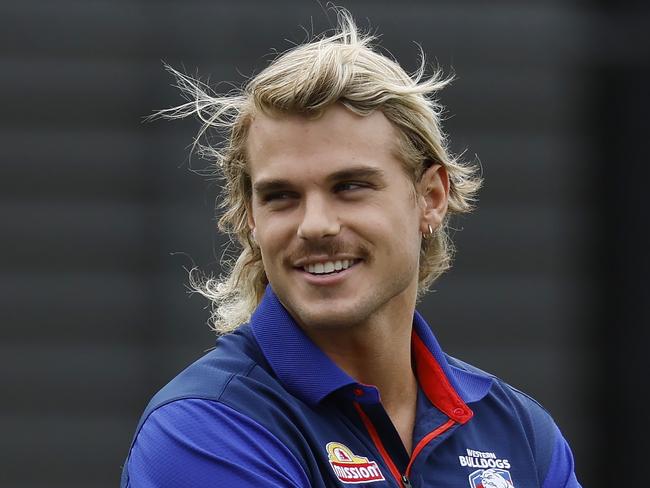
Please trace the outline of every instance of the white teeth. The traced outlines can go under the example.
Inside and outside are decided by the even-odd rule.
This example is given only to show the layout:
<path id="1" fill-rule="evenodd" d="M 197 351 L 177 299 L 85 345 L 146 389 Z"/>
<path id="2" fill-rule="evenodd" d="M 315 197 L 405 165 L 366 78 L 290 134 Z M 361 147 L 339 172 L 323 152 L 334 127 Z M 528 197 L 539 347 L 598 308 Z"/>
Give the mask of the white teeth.
<path id="1" fill-rule="evenodd" d="M 348 268 L 353 264 L 354 264 L 354 260 L 339 260 L 335 261 L 329 261 L 322 263 L 318 263 L 310 264 L 303 266 L 303 269 L 308 272 L 314 274 L 322 274 L 331 273 L 335 271 L 339 271 L 344 270 Z"/>

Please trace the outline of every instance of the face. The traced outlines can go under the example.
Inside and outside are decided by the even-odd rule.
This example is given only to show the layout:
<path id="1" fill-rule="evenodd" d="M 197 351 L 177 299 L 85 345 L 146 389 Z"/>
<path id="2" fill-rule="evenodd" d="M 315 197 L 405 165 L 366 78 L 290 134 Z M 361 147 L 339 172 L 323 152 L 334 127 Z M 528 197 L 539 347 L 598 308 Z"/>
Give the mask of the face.
<path id="1" fill-rule="evenodd" d="M 362 118 L 338 104 L 328 109 L 316 120 L 298 115 L 271 116 L 259 113 L 251 123 L 247 146 L 250 174 L 253 192 L 248 215 L 248 223 L 260 248 L 266 274 L 277 296 L 297 322 L 305 329 L 345 328 L 368 322 L 380 314 L 414 306 L 417 284 L 421 232 L 427 232 L 429 222 L 435 227 L 444 214 L 432 216 L 426 205 L 433 200 L 416 196 L 413 185 L 396 154 L 397 132 L 380 111 Z"/>

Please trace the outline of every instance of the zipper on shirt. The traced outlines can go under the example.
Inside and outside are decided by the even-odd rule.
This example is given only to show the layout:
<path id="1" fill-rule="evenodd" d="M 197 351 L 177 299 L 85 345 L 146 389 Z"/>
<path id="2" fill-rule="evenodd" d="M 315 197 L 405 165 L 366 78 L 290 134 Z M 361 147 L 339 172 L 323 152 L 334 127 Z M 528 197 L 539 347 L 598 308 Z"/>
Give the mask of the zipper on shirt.
<path id="1" fill-rule="evenodd" d="M 412 488 L 408 475 L 416 458 L 421 451 L 429 442 L 443 433 L 453 426 L 456 422 L 451 419 L 427 435 L 420 441 L 411 454 L 411 458 L 406 469 L 406 473 L 401 473 L 386 450 L 377 431 L 372 422 L 358 402 L 354 402 L 354 406 L 360 416 L 362 421 L 384 460 L 388 466 L 393 476 L 403 488 Z"/>

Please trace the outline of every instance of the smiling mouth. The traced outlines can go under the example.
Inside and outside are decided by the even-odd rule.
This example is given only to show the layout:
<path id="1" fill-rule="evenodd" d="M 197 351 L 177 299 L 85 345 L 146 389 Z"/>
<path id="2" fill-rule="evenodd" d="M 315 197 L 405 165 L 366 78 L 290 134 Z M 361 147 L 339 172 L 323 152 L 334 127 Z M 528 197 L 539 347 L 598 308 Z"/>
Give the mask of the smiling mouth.
<path id="1" fill-rule="evenodd" d="M 318 276 L 335 274 L 347 270 L 356 264 L 361 260 L 357 259 L 347 260 L 326 261 L 326 262 L 308 264 L 302 267 L 304 271 L 312 275 Z"/>

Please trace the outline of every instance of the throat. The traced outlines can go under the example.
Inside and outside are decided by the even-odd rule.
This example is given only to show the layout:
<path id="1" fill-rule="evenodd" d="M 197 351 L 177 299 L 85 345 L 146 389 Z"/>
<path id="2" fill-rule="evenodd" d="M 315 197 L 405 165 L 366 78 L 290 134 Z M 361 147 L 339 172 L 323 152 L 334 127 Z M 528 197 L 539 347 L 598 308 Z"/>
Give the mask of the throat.
<path id="1" fill-rule="evenodd" d="M 403 392 L 399 402 L 384 402 L 384 407 L 399 436 L 406 451 L 410 457 L 413 447 L 413 433 L 417 410 L 417 382 L 413 391 L 409 388 Z"/>

